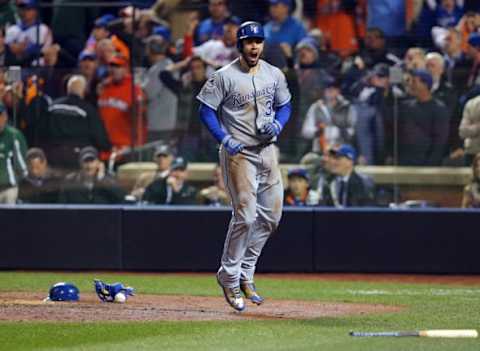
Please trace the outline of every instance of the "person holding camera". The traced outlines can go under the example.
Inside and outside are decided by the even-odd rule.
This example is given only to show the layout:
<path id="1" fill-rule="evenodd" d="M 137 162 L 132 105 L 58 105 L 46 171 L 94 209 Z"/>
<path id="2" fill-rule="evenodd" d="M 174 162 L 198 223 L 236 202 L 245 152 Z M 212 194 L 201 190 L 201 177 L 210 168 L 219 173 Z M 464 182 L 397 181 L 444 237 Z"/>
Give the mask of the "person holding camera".
<path id="1" fill-rule="evenodd" d="M 170 167 L 170 171 L 167 177 L 157 179 L 146 188 L 143 198 L 143 201 L 149 204 L 161 204 L 179 205 L 196 204 L 197 191 L 198 190 L 188 183 L 188 173 L 187 169 L 188 163 L 183 157 L 177 157 L 172 163 Z"/>

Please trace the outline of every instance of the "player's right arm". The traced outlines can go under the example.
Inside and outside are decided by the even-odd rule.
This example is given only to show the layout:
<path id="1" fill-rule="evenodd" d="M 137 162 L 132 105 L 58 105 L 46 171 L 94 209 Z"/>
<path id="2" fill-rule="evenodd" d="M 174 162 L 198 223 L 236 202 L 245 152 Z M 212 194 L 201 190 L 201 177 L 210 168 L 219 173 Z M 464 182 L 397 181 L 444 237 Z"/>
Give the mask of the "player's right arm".
<path id="1" fill-rule="evenodd" d="M 243 150 L 245 146 L 240 142 L 236 140 L 229 134 L 225 132 L 221 126 L 215 110 L 203 103 L 202 103 L 200 107 L 200 117 L 203 123 L 210 132 L 218 142 L 224 146 L 229 154 L 233 156 Z"/>
<path id="2" fill-rule="evenodd" d="M 230 155 L 234 155 L 242 151 L 245 145 L 235 139 L 225 131 L 220 122 L 217 114 L 217 110 L 221 104 L 226 94 L 226 90 L 223 78 L 217 70 L 207 81 L 198 95 L 197 98 L 201 103 L 199 111 L 200 113 L 200 119 L 215 139 L 221 144 L 222 144 Z"/>

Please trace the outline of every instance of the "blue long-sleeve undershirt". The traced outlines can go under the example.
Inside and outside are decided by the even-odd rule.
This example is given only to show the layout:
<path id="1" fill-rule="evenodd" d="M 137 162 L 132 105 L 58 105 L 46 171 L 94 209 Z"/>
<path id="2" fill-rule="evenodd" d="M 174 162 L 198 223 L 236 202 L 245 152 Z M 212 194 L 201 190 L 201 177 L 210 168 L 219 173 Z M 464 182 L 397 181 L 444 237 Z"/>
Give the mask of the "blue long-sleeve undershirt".
<path id="1" fill-rule="evenodd" d="M 288 121 L 290 117 L 292 108 L 291 103 L 292 102 L 289 102 L 279 107 L 276 111 L 275 117 L 277 121 L 281 124 L 282 128 L 282 130 Z"/>
<path id="2" fill-rule="evenodd" d="M 200 114 L 200 118 L 209 131 L 215 138 L 219 143 L 223 143 L 222 142 L 227 134 L 223 129 L 217 117 L 215 110 L 205 104 L 202 103 L 199 110 Z"/>

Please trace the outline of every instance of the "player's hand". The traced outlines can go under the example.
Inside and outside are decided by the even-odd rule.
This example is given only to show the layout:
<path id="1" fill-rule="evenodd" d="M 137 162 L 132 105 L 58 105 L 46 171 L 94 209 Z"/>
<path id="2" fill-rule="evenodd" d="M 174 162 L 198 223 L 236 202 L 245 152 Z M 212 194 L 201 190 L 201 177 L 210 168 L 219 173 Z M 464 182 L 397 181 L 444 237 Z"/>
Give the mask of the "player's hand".
<path id="1" fill-rule="evenodd" d="M 266 135 L 271 138 L 272 138 L 279 135 L 282 129 L 281 123 L 276 120 L 272 121 L 274 122 L 270 122 L 265 125 L 264 126 L 262 130 L 262 134 Z"/>
<path id="2" fill-rule="evenodd" d="M 222 143 L 225 148 L 230 155 L 233 156 L 237 154 L 243 150 L 245 146 L 244 144 L 234 139 L 231 135 L 227 135 L 222 141 Z"/>

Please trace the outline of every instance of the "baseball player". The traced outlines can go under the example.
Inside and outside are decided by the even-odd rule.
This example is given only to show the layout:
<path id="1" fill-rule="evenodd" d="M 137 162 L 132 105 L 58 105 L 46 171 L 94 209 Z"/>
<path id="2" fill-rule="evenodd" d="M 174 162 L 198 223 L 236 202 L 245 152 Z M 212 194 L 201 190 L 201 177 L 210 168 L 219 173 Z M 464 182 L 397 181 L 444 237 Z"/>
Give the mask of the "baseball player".
<path id="1" fill-rule="evenodd" d="M 223 291 L 226 300 L 236 311 L 245 310 L 245 304 L 241 292 L 252 302 L 258 305 L 265 300 L 257 293 L 254 282 L 254 274 L 257 261 L 268 238 L 277 227 L 281 218 L 283 198 L 283 188 L 275 148 L 273 144 L 290 117 L 291 107 L 290 101 L 291 97 L 284 74 L 277 68 L 260 59 L 264 45 L 264 29 L 258 22 L 244 22 L 237 31 L 237 41 L 240 57 L 214 73 L 205 84 L 197 97 L 201 103 L 200 116 L 203 123 L 220 144 L 220 162 L 226 185 L 232 202 L 233 212 L 226 238 L 217 280 Z"/>

